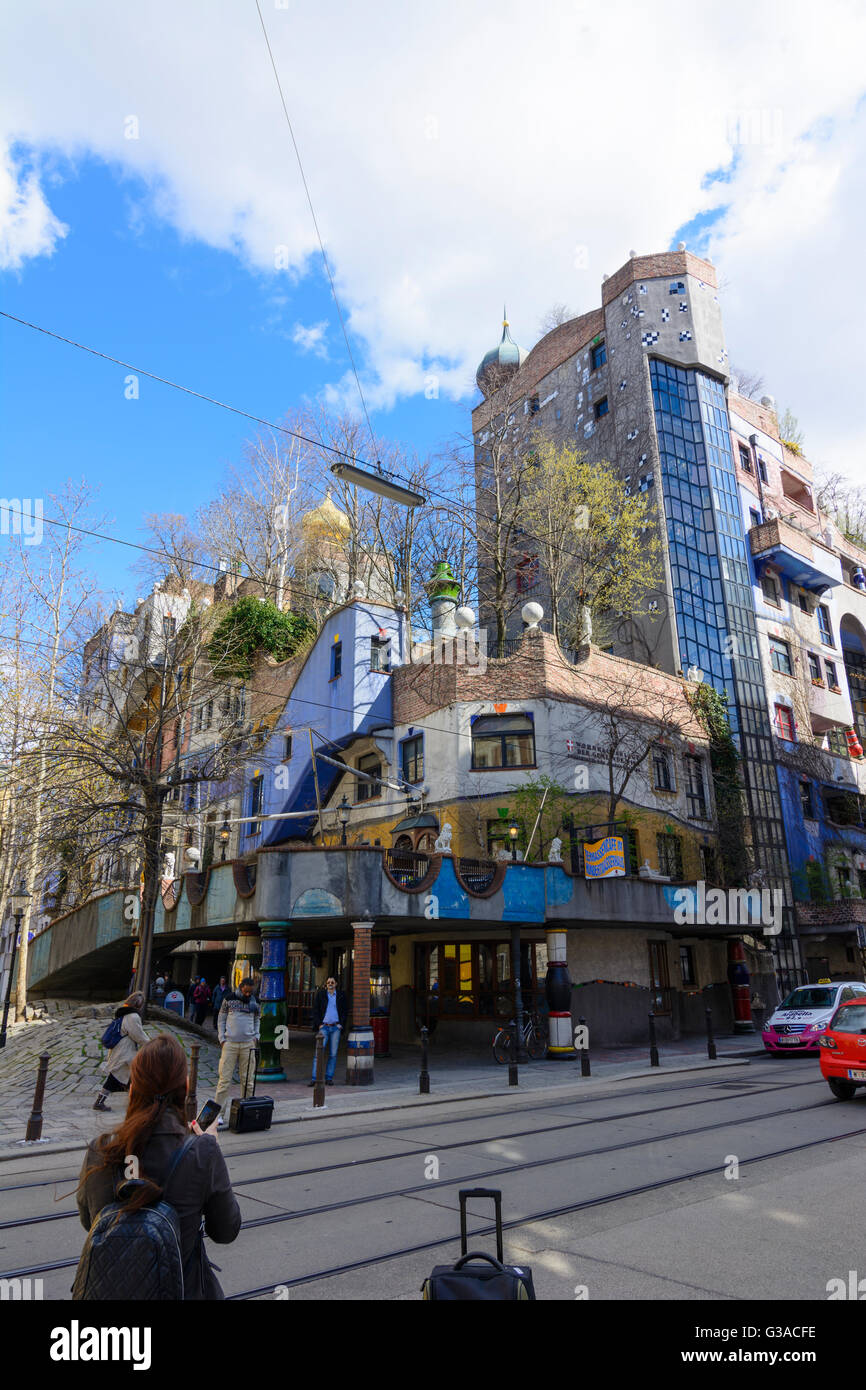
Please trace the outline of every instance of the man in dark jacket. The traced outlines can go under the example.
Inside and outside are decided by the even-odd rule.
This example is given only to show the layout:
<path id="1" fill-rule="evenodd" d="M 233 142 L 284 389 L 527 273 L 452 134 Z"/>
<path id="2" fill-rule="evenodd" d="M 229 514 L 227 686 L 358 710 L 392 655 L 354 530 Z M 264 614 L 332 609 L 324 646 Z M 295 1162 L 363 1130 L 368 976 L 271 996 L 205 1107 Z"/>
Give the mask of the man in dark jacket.
<path id="1" fill-rule="evenodd" d="M 348 1016 L 348 1001 L 345 992 L 338 989 L 334 978 L 330 977 L 326 982 L 326 986 L 318 989 L 314 998 L 313 1011 L 313 1025 L 316 1032 L 321 1028 L 325 1037 L 325 1051 L 327 1055 L 326 1072 L 326 1085 L 332 1085 L 335 1071 L 340 1038 L 346 1027 Z M 316 1064 L 314 1055 L 312 1079 L 307 1085 L 314 1086 L 316 1079 Z"/>

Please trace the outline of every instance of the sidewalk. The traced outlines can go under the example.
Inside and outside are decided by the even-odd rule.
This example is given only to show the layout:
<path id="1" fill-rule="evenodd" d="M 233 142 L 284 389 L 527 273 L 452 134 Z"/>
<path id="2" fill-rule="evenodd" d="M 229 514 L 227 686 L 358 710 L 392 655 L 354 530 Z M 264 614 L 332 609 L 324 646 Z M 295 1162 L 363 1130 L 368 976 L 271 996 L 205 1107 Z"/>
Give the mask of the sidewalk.
<path id="1" fill-rule="evenodd" d="M 614 1081 L 640 1077 L 650 1080 L 675 1072 L 747 1064 L 749 1055 L 764 1055 L 759 1036 L 724 1036 L 717 1039 L 718 1061 L 708 1062 L 705 1042 L 696 1038 L 660 1046 L 660 1068 L 649 1068 L 648 1046 L 603 1049 L 591 1054 L 592 1078 L 582 1078 L 579 1061 L 533 1062 L 520 1067 L 518 1087 L 508 1086 L 508 1068 L 497 1064 L 490 1053 L 458 1054 L 430 1047 L 430 1096 L 419 1095 L 420 1049 L 394 1045 L 391 1057 L 375 1060 L 375 1085 L 359 1088 L 345 1086 L 345 1048 L 341 1046 L 334 1086 L 327 1088 L 325 1109 L 314 1110 L 309 1086 L 314 1043 L 310 1034 L 292 1033 L 288 1050 L 282 1054 L 287 1080 L 258 1085 L 275 1100 L 274 1122 L 278 1124 L 307 1120 L 488 1097 L 504 1099 L 534 1092 L 578 1088 L 583 1092 Z M 69 1017 L 15 1025 L 0 1056 L 0 1159 L 19 1157 L 29 1152 L 79 1150 L 91 1137 L 114 1126 L 125 1111 L 125 1096 L 110 1096 L 111 1116 L 98 1114 L 91 1109 L 101 1077 L 103 1019 Z M 160 1020 L 145 1025 L 150 1037 L 161 1031 L 173 1032 L 188 1053 L 192 1041 L 201 1041 L 197 1095 L 200 1104 L 215 1092 L 219 1058 L 219 1046 Z M 35 1144 L 22 1144 L 31 1107 L 40 1054 L 45 1051 L 50 1057 L 43 1111 L 43 1141 Z M 240 1094 L 240 1085 L 234 1084 L 231 1095 Z"/>

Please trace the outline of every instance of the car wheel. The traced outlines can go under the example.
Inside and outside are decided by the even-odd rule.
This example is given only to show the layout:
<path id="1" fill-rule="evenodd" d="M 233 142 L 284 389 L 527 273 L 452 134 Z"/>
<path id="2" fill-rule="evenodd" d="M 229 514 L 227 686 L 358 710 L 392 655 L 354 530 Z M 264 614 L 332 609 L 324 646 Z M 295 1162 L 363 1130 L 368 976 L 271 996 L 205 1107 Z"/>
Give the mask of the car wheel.
<path id="1" fill-rule="evenodd" d="M 832 1093 L 838 1099 L 844 1101 L 851 1100 L 854 1096 L 856 1088 L 853 1084 L 834 1078 L 829 1078 L 828 1083 Z"/>

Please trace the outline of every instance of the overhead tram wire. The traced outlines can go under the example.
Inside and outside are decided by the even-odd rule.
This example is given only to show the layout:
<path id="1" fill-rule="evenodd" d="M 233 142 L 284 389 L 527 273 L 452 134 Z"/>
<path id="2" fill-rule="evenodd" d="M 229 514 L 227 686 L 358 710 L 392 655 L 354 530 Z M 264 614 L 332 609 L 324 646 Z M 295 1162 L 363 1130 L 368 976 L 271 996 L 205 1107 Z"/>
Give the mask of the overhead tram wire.
<path id="1" fill-rule="evenodd" d="M 382 468 L 380 463 L 373 465 L 348 451 L 325 443 L 321 438 L 317 440 L 300 432 L 237 407 L 120 359 L 0 309 L 0 316 L 97 357 L 235 414 L 343 459 L 351 461 L 356 467 L 361 465 L 410 491 L 413 487 L 412 481 L 397 473 Z M 425 483 L 426 490 L 431 497 L 442 499 L 452 507 L 456 506 L 454 497 Z M 562 546 L 556 546 L 558 555 L 577 560 L 584 558 Z M 123 539 L 119 543 L 157 554 L 167 554 Z M 195 561 L 202 568 L 216 570 L 214 566 Z M 88 532 L 73 526 L 84 534 L 102 535 L 97 532 Z M 66 523 L 51 522 L 47 524 L 66 525 Z M 475 491 L 492 491 L 483 487 Z M 117 539 L 103 535 L 102 539 Z"/>

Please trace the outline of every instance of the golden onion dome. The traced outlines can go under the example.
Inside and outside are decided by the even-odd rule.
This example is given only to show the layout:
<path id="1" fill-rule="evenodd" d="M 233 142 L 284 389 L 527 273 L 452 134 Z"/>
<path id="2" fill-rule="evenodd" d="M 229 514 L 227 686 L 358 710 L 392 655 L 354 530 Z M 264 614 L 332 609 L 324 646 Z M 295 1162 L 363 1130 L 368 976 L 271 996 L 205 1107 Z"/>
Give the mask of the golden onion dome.
<path id="1" fill-rule="evenodd" d="M 330 489 L 328 489 L 321 504 L 304 515 L 301 524 L 305 538 L 319 538 L 333 541 L 350 538 L 351 533 L 351 524 L 348 516 L 337 507 L 330 498 Z"/>

